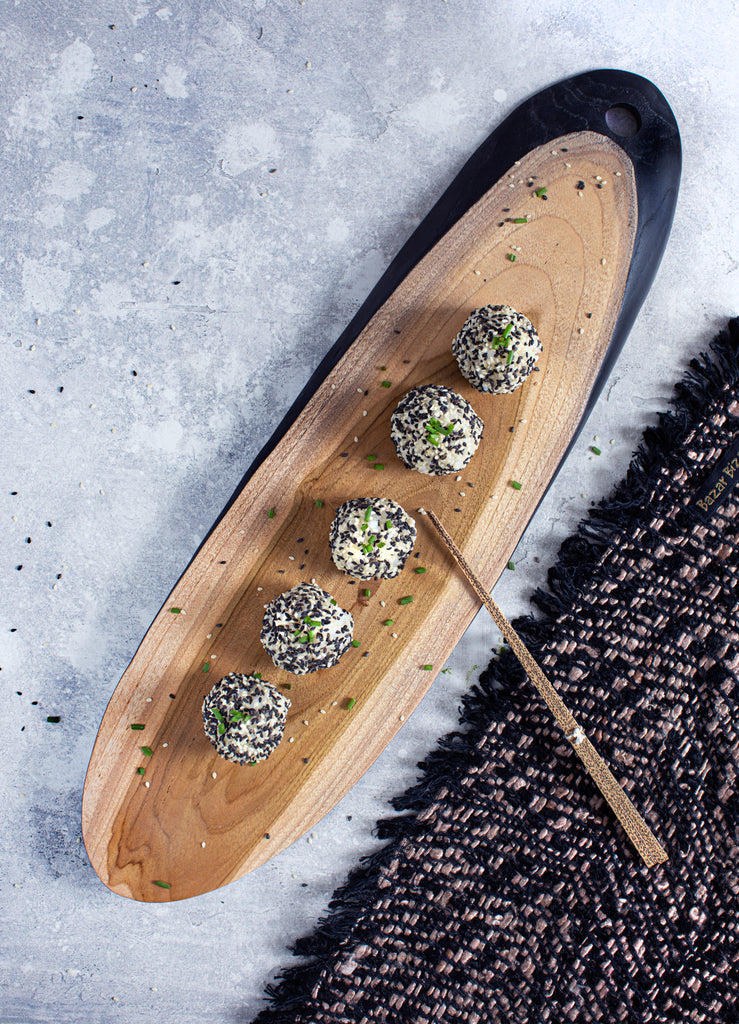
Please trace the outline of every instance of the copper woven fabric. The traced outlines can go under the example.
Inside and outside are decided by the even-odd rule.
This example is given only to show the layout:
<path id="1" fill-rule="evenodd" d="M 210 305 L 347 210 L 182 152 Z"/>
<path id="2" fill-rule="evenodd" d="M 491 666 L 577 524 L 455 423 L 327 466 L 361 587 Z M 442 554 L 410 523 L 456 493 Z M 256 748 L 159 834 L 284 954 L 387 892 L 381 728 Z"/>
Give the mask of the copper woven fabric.
<path id="1" fill-rule="evenodd" d="M 730 1022 L 739 1020 L 739 802 L 736 786 L 739 745 L 739 321 L 732 321 L 707 358 L 694 361 L 673 411 L 649 432 L 623 484 L 564 547 L 550 578 L 551 593 L 536 595 L 541 617 L 516 623 L 518 631 L 670 854 L 663 867 L 645 869 L 510 653 L 495 659 L 463 707 L 464 730 L 447 738 L 425 764 L 422 782 L 395 804 L 409 813 L 383 826 L 389 845 L 359 870 L 335 897 L 330 917 L 294 950 L 309 959 L 288 970 L 258 1022 L 369 1024 L 373 1022 L 558 1022 Z"/>

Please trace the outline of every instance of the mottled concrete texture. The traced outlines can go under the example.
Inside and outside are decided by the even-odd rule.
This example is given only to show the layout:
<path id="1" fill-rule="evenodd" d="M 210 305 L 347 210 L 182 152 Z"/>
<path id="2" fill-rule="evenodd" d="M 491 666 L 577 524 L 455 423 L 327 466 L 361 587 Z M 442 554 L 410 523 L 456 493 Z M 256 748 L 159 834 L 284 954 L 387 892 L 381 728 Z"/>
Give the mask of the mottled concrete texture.
<path id="1" fill-rule="evenodd" d="M 2 194 L 0 385 L 2 420 L 0 679 L 2 690 L 3 777 L 0 870 L 0 1021 L 234 1024 L 251 1020 L 292 939 L 309 930 L 350 867 L 378 845 L 371 831 L 388 798 L 416 779 L 416 763 L 455 722 L 458 697 L 488 658 L 497 636 L 486 618 L 479 618 L 422 705 L 370 772 L 314 832 L 261 870 L 221 891 L 176 905 L 143 906 L 114 896 L 95 878 L 80 842 L 80 801 L 87 761 L 105 705 L 149 623 L 253 457 L 389 260 L 479 142 L 522 98 L 560 78 L 593 67 L 621 67 L 651 77 L 671 102 L 681 127 L 685 153 L 684 178 L 673 234 L 659 276 L 588 427 L 533 522 L 495 596 L 511 615 L 528 608 L 528 595 L 585 509 L 619 478 L 643 429 L 665 405 L 686 362 L 737 307 L 735 14 L 730 0 L 633 0 L 611 5 L 580 0 L 303 0 L 87 0 L 1 0 L 0 5 L 0 187 Z M 594 434 L 600 436 L 601 458 L 588 455 Z"/>

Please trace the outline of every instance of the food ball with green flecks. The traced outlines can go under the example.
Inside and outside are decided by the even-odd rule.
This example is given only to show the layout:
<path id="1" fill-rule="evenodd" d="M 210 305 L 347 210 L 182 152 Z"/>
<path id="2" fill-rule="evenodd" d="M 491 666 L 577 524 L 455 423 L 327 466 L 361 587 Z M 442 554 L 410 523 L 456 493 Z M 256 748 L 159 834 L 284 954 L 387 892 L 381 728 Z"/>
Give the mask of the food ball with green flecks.
<path id="1" fill-rule="evenodd" d="M 338 507 L 330 529 L 329 542 L 332 559 L 337 568 L 348 575 L 361 580 L 394 578 L 399 574 L 413 550 L 416 537 L 415 521 L 398 503 L 389 498 L 368 497 L 349 500 Z"/>
<path id="2" fill-rule="evenodd" d="M 452 350 L 463 376 L 478 391 L 499 394 L 509 393 L 520 387 L 529 376 L 543 350 L 542 343 L 531 321 L 508 305 L 489 305 L 473 311 L 452 343 Z"/>
<path id="3" fill-rule="evenodd" d="M 260 635 L 263 646 L 276 665 L 294 674 L 303 674 L 335 666 L 352 642 L 354 620 L 351 613 L 341 608 L 329 594 L 316 584 L 303 582 L 277 597 L 266 606 Z"/>
<path id="4" fill-rule="evenodd" d="M 470 404 L 462 395 L 443 385 L 421 385 L 408 392 L 401 400 L 391 417 L 391 436 L 398 456 L 405 466 L 428 475 L 444 475 L 459 472 L 467 466 L 475 453 L 483 434 L 483 422 Z"/>
<path id="5" fill-rule="evenodd" d="M 283 735 L 290 701 L 267 681 L 253 675 L 231 673 L 220 680 L 204 698 L 202 710 L 205 733 L 221 757 L 239 764 L 255 763 L 266 759 L 278 745 Z"/>

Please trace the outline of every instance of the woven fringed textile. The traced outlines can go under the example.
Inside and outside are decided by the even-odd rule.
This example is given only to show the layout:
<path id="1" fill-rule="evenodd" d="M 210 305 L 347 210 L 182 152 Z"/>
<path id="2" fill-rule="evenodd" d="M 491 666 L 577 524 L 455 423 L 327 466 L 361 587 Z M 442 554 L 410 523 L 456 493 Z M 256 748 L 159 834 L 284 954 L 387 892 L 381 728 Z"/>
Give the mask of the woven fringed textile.
<path id="1" fill-rule="evenodd" d="M 390 843 L 355 873 L 335 895 L 328 918 L 293 950 L 304 959 L 284 974 L 258 1024 L 368 1024 L 372 1022 L 496 1022 L 636 1022 L 728 1024 L 739 1020 L 739 873 L 737 776 L 739 671 L 739 320 L 733 320 L 712 346 L 711 353 L 693 361 L 672 411 L 647 433 L 624 482 L 564 546 L 550 577 L 551 593 L 534 595 L 541 616 L 515 623 L 522 637 L 670 854 L 667 865 L 645 869 L 509 651 L 494 661 L 464 703 L 463 731 L 447 736 L 423 766 L 423 780 L 394 804 L 407 813 L 379 827 Z"/>

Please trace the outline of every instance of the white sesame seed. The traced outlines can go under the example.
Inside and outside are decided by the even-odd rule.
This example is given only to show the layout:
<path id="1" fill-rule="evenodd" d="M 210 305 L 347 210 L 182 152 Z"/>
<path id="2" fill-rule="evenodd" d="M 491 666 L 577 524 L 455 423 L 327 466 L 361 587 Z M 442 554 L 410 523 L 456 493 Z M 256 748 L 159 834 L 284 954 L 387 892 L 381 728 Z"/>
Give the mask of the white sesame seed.
<path id="1" fill-rule="evenodd" d="M 394 638 L 396 639 L 398 638 L 398 634 L 393 632 L 391 635 L 393 639 Z"/>
<path id="2" fill-rule="evenodd" d="M 204 848 L 206 847 L 206 842 L 204 841 L 201 842 L 201 847 Z"/>
<path id="3" fill-rule="evenodd" d="M 384 607 L 386 606 L 386 602 L 384 601 L 379 601 L 380 607 Z"/>
<path id="4" fill-rule="evenodd" d="M 288 741 L 289 743 L 293 743 L 294 741 L 294 737 L 290 737 Z"/>
<path id="5" fill-rule="evenodd" d="M 306 720 L 303 720 L 302 724 L 305 726 L 308 726 L 309 724 L 310 723 Z"/>
<path id="6" fill-rule="evenodd" d="M 150 783 L 151 782 L 147 781 L 145 783 L 146 788 L 150 788 Z"/>
<path id="7" fill-rule="evenodd" d="M 606 259 L 607 258 L 603 257 L 600 262 L 601 262 L 601 265 L 606 265 Z"/>
<path id="8" fill-rule="evenodd" d="M 367 410 L 363 410 L 363 415 L 365 418 L 368 414 L 368 412 Z"/>
<path id="9" fill-rule="evenodd" d="M 460 493 L 459 491 L 459 496 L 464 497 L 466 496 L 466 492 L 462 491 Z"/>
<path id="10" fill-rule="evenodd" d="M 357 388 L 357 393 L 361 394 L 363 393 L 363 389 L 361 388 Z"/>
<path id="11" fill-rule="evenodd" d="M 359 440 L 358 436 L 355 436 L 354 439 L 354 443 L 358 443 L 359 441 Z"/>
<path id="12" fill-rule="evenodd" d="M 327 713 L 325 709 L 320 709 L 319 713 L 324 715 Z"/>
<path id="13" fill-rule="evenodd" d="M 146 702 L 153 702 L 153 698 L 151 697 L 147 697 L 146 700 Z"/>
<path id="14" fill-rule="evenodd" d="M 337 706 L 338 702 L 337 701 L 333 701 L 332 704 L 332 706 Z"/>
<path id="15" fill-rule="evenodd" d="M 618 177 L 622 176 L 621 173 L 622 172 L 615 172 L 615 176 Z"/>
<path id="16" fill-rule="evenodd" d="M 457 475 L 455 478 L 456 483 L 457 482 L 459 482 L 462 480 L 462 476 L 461 475 Z"/>
<path id="17" fill-rule="evenodd" d="M 474 270 L 474 274 L 477 276 L 480 276 L 481 272 L 478 270 Z"/>
<path id="18" fill-rule="evenodd" d="M 584 334 L 584 330 L 582 327 L 578 329 L 578 333 L 579 335 L 583 335 Z"/>
<path id="19" fill-rule="evenodd" d="M 162 745 L 163 748 L 167 748 L 168 746 L 168 742 L 164 742 Z"/>
<path id="20" fill-rule="evenodd" d="M 212 778 L 215 779 L 217 778 L 217 774 L 216 772 L 212 772 Z"/>
<path id="21" fill-rule="evenodd" d="M 289 560 L 293 561 L 295 560 L 294 556 L 288 556 Z"/>
<path id="22" fill-rule="evenodd" d="M 208 639 L 212 638 L 212 632 L 211 634 L 207 634 L 206 638 Z"/>
<path id="23" fill-rule="evenodd" d="M 572 164 L 565 162 L 564 166 L 567 168 L 570 168 Z"/>
<path id="24" fill-rule="evenodd" d="M 336 384 L 331 384 L 331 390 L 336 390 Z"/>
<path id="25" fill-rule="evenodd" d="M 405 721 L 405 717 L 404 715 L 400 715 L 400 720 L 401 722 Z"/>
<path id="26" fill-rule="evenodd" d="M 132 92 L 132 93 L 137 91 L 137 87 L 136 86 L 132 86 L 130 91 Z"/>

